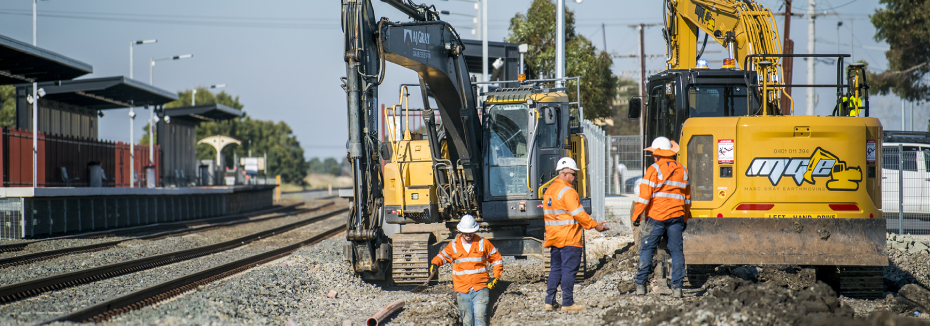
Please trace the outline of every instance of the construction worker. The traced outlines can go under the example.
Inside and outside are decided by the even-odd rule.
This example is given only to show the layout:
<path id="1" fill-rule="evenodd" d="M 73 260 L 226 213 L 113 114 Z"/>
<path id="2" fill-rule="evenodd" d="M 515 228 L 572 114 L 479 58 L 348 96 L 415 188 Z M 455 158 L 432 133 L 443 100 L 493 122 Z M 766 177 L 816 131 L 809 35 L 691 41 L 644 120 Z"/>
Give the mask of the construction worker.
<path id="1" fill-rule="evenodd" d="M 501 255 L 495 247 L 487 240 L 475 234 L 480 227 L 473 216 L 465 214 L 456 227 L 460 234 L 452 241 L 436 256 L 432 259 L 429 271 L 432 275 L 438 271 L 438 267 L 446 263 L 452 263 L 453 285 L 457 295 L 457 300 L 463 326 L 486 326 L 486 314 L 490 290 L 496 287 L 503 272 L 503 260 Z M 488 268 L 493 268 L 493 277 L 489 279 Z"/>
<path id="2" fill-rule="evenodd" d="M 582 228 L 589 229 L 593 228 L 601 232 L 609 230 L 605 222 L 597 223 L 585 212 L 580 202 L 578 192 L 571 187 L 579 170 L 573 158 L 564 157 L 558 160 L 556 168 L 559 174 L 545 192 L 543 198 L 543 203 L 546 237 L 543 246 L 550 248 L 550 271 L 547 282 L 547 292 L 544 309 L 548 311 L 552 311 L 557 289 L 561 283 L 562 293 L 562 304 L 561 311 L 566 312 L 582 311 L 586 306 L 580 304 L 575 304 L 573 293 L 575 279 L 583 253 L 582 234 Z"/>
<path id="3" fill-rule="evenodd" d="M 667 240 L 672 260 L 672 297 L 681 298 L 681 290 L 685 274 L 685 264 L 683 252 L 683 233 L 687 227 L 687 222 L 690 217 L 690 184 L 686 167 L 675 161 L 674 157 L 680 150 L 679 144 L 664 137 L 657 137 L 645 151 L 651 151 L 655 162 L 646 171 L 640 186 L 640 190 L 632 216 L 634 226 L 640 226 L 640 217 L 645 211 L 645 220 L 641 231 L 642 239 L 640 252 L 639 269 L 635 278 L 637 295 L 644 295 L 646 291 L 645 281 L 652 268 L 653 258 L 656 248 L 664 236 Z"/>

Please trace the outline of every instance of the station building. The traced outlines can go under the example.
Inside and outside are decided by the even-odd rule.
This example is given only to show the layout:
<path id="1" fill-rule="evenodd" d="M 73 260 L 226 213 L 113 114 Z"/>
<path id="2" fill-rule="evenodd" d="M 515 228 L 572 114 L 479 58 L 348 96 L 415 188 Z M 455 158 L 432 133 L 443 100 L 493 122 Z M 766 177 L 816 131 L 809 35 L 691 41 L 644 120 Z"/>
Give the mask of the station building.
<path id="1" fill-rule="evenodd" d="M 0 239 L 31 238 L 226 215 L 258 210 L 272 206 L 273 186 L 207 186 L 210 182 L 202 182 L 196 151 L 196 134 L 194 129 L 198 123 L 234 118 L 242 115 L 241 111 L 220 105 L 206 105 L 165 109 L 164 104 L 178 99 L 176 93 L 121 76 L 75 79 L 94 72 L 91 65 L 66 56 L 0 35 L 0 85 L 15 85 L 15 116 L 11 125 L 3 128 L 0 144 L 0 167 L 2 182 L 0 189 Z M 132 144 L 99 138 L 100 119 L 108 110 L 135 108 L 134 128 L 140 131 L 146 124 L 155 120 L 155 145 Z M 33 141 L 37 147 L 33 157 Z"/>

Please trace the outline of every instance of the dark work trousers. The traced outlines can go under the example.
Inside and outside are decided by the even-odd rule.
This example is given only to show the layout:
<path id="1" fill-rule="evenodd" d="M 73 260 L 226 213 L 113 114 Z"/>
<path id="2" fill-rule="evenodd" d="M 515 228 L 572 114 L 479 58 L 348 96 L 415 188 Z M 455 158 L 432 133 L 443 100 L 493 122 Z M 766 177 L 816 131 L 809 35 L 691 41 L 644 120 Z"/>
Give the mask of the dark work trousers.
<path id="1" fill-rule="evenodd" d="M 651 218 L 647 218 L 644 224 L 642 232 L 642 240 L 640 254 L 640 266 L 634 281 L 638 284 L 644 284 L 648 276 L 652 272 L 653 266 L 653 259 L 656 249 L 663 237 L 667 238 L 668 246 L 672 260 L 672 286 L 675 288 L 682 288 L 685 275 L 685 261 L 683 253 L 683 234 L 685 225 L 683 216 L 663 221 L 655 220 Z"/>
<path id="2" fill-rule="evenodd" d="M 559 284 L 561 283 L 562 295 L 562 306 L 570 306 L 574 305 L 573 294 L 573 287 L 575 283 L 575 276 L 578 272 L 583 248 L 571 246 L 567 246 L 562 248 L 551 247 L 551 253 L 550 270 L 547 283 L 547 295 L 545 301 L 546 304 L 553 304 Z"/>

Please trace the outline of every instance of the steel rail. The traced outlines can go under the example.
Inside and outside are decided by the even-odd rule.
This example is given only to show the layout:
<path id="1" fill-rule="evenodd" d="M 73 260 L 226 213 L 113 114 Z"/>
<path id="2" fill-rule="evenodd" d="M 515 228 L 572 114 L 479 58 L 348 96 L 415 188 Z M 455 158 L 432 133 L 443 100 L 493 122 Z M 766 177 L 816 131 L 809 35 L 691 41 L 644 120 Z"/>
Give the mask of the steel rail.
<path id="1" fill-rule="evenodd" d="M 166 223 L 160 223 L 150 224 L 127 228 L 123 228 L 112 230 L 107 230 L 69 235 L 16 243 L 3 245 L 0 245 L 0 252 L 8 252 L 21 250 L 31 244 L 52 240 L 74 239 L 85 238 L 97 238 L 107 236 L 115 236 L 129 232 L 137 233 L 149 231 L 153 229 L 177 227 L 199 223 L 206 223 L 245 218 L 267 214 L 287 209 L 291 209 L 304 204 L 303 202 L 283 206 L 279 206 L 257 211 L 208 218 Z"/>
<path id="2" fill-rule="evenodd" d="M 0 287 L 0 303 L 5 303 L 37 295 L 49 291 L 55 290 L 135 272 L 228 250 L 245 245 L 247 243 L 294 229 L 348 211 L 346 207 L 340 209 L 324 212 L 301 221 L 262 231 L 234 239 L 211 245 L 194 248 L 118 263 L 21 282 Z"/>
<path id="3" fill-rule="evenodd" d="M 127 241 L 138 240 L 153 240 L 176 235 L 197 233 L 215 229 L 220 227 L 224 227 L 258 222 L 315 211 L 334 204 L 331 200 L 330 202 L 324 204 L 306 209 L 299 209 L 250 220 L 246 220 L 238 219 L 234 221 L 221 223 L 216 223 L 201 227 L 167 231 L 154 234 L 82 246 L 65 248 L 38 252 L 10 257 L 0 259 L 0 268 L 4 268 L 19 265 L 31 263 L 71 254 L 85 253 L 107 249 Z"/>
<path id="4" fill-rule="evenodd" d="M 101 322 L 121 313 L 140 308 L 162 301 L 195 289 L 200 286 L 241 272 L 288 255 L 304 246 L 317 243 L 345 230 L 347 225 L 343 224 L 306 239 L 278 249 L 273 250 L 172 280 L 110 300 L 95 305 L 72 313 L 38 323 L 38 325 L 67 321 L 76 322 Z M 338 211 L 347 212 L 348 208 Z"/>

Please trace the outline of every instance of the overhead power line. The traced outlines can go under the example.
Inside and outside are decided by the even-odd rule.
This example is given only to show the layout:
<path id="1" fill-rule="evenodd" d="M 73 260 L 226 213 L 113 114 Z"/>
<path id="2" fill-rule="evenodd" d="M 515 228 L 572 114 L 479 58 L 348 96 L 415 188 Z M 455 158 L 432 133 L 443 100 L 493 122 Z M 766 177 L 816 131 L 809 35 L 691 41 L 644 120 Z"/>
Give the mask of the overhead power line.
<path id="1" fill-rule="evenodd" d="M 307 18 L 289 18 L 279 17 L 269 18 L 218 16 L 172 15 L 147 15 L 112 13 L 100 13 L 53 11 L 46 11 L 36 14 L 43 17 L 103 21 L 146 23 L 201 26 L 230 27 L 300 29 L 340 29 L 339 20 L 323 20 Z M 11 9 L 0 9 L 0 15 L 31 16 L 31 11 Z"/>

